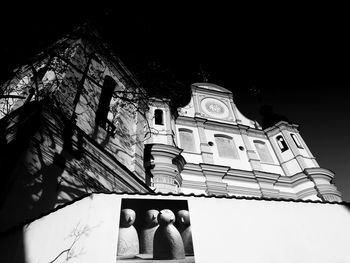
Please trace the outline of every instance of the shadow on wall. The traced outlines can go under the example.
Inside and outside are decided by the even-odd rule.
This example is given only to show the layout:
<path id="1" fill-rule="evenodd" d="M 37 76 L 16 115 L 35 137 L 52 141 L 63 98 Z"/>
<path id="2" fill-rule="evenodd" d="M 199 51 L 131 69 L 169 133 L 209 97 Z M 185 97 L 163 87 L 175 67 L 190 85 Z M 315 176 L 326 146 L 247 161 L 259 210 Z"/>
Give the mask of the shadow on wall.
<path id="1" fill-rule="evenodd" d="M 17 112 L 13 112 L 12 117 L 17 127 L 10 132 L 7 128 L 9 120 L 1 120 L 1 128 L 8 133 L 12 133 L 13 140 L 8 142 L 2 139 L 1 155 L 3 175 L 6 175 L 1 191 L 2 195 L 0 210 L 1 225 L 0 232 L 46 213 L 59 205 L 63 204 L 91 191 L 107 191 L 99 181 L 89 176 L 88 171 L 94 172 L 104 175 L 103 167 L 94 165 L 90 159 L 84 157 L 86 152 L 82 134 L 76 131 L 74 123 L 64 121 L 51 111 L 44 110 L 41 104 L 35 103 L 21 109 Z"/>
<path id="2" fill-rule="evenodd" d="M 27 262 L 25 259 L 25 254 L 24 239 L 22 227 L 17 229 L 10 232 L 0 234 L 0 252 L 1 262 L 6 263 L 23 263 Z"/>
<path id="3" fill-rule="evenodd" d="M 347 211 L 350 213 L 350 203 L 348 202 L 345 203 L 344 201 L 344 204 L 343 204 Z"/>

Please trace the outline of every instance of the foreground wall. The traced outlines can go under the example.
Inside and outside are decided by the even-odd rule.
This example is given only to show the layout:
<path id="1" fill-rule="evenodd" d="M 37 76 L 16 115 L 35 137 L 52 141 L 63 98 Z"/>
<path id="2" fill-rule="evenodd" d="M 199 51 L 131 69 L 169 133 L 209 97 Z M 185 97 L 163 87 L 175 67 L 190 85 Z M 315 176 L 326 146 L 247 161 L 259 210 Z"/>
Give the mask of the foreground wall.
<path id="1" fill-rule="evenodd" d="M 350 240 L 350 213 L 348 204 L 333 204 L 329 203 L 231 199 L 200 197 L 143 195 L 93 194 L 87 197 L 56 211 L 21 228 L 2 235 L 0 256 L 4 262 L 136 262 L 132 260 L 116 260 L 120 210 L 128 205 L 136 211 L 136 217 L 135 226 L 142 215 L 137 214 L 143 203 L 149 206 L 153 201 L 157 206 L 161 201 L 176 213 L 183 203 L 187 204 L 190 215 L 194 253 L 194 257 L 187 257 L 179 262 L 289 262 L 350 262 L 348 247 Z M 137 262 L 149 262 L 144 259 Z"/>

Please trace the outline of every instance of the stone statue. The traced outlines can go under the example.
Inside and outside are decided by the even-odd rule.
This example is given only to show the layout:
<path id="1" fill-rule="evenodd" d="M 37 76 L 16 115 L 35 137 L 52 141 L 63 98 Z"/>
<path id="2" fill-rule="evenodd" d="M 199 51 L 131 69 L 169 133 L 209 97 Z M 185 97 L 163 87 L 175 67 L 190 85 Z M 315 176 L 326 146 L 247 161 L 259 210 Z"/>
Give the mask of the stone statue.
<path id="1" fill-rule="evenodd" d="M 194 255 L 192 239 L 192 234 L 190 222 L 189 212 L 186 210 L 181 210 L 177 212 L 177 216 L 176 220 L 179 225 L 179 231 L 181 235 L 184 244 L 185 254 L 189 256 L 193 256 Z"/>
<path id="2" fill-rule="evenodd" d="M 152 209 L 145 212 L 145 219 L 146 225 L 144 229 L 140 232 L 140 253 L 143 254 L 153 254 L 153 241 L 155 232 L 159 226 L 157 216 L 158 218 L 159 211 Z"/>
<path id="3" fill-rule="evenodd" d="M 117 255 L 118 257 L 129 258 L 135 257 L 139 252 L 139 241 L 137 232 L 133 224 L 135 222 L 136 216 L 135 211 L 131 209 L 125 209 L 121 210 L 119 231 L 118 244 Z"/>
<path id="4" fill-rule="evenodd" d="M 158 216 L 158 220 L 159 226 L 154 235 L 153 256 L 154 259 L 185 259 L 185 254 L 183 242 L 181 236 L 179 232 L 173 224 L 175 221 L 175 216 L 173 212 L 168 209 L 164 209 L 159 212 Z"/>

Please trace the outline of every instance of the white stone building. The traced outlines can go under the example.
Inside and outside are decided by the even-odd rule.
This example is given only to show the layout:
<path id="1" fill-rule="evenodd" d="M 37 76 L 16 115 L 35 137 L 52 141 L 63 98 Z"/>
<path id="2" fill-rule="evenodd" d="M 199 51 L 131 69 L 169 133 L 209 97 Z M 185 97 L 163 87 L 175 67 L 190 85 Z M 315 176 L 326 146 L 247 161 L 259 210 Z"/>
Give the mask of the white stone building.
<path id="1" fill-rule="evenodd" d="M 298 125 L 282 121 L 264 131 L 258 123 L 245 117 L 234 104 L 232 92 L 222 87 L 208 83 L 196 83 L 191 86 L 192 96 L 188 105 L 178 109 L 178 114 L 176 118 L 171 114 L 168 101 L 157 99 L 152 100 L 149 113 L 149 122 L 152 128 L 152 135 L 146 142 L 151 151 L 153 167 L 149 169 L 153 177 L 153 186 L 156 192 L 168 192 L 190 194 L 227 195 L 242 196 L 252 196 L 274 198 L 332 201 L 341 201 L 341 195 L 332 183 L 334 175 L 331 171 L 320 167 L 301 136 L 298 129 Z"/>

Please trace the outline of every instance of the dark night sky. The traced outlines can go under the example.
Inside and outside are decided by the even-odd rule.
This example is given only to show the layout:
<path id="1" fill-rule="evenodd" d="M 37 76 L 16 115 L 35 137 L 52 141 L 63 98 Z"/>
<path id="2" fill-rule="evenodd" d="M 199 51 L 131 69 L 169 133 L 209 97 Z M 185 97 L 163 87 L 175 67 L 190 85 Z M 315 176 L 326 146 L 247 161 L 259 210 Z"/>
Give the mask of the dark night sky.
<path id="1" fill-rule="evenodd" d="M 346 201 L 350 201 L 350 178 L 348 174 L 350 167 L 349 105 L 350 41 L 348 37 L 350 18 L 342 7 L 318 6 L 246 6 L 197 6 L 193 7 L 165 6 L 160 8 L 138 6 L 135 2 L 134 6 L 100 7 L 92 6 L 80 7 L 54 7 L 43 9 L 32 5 L 28 8 L 17 9 L 8 7 L 0 19 L 2 31 L 0 54 L 2 58 L 0 80 L 6 79 L 7 73 L 26 59 L 71 30 L 81 22 L 88 20 L 96 26 L 129 68 L 138 63 L 155 60 L 171 70 L 181 82 L 188 86 L 201 80 L 198 74 L 200 66 L 209 74 L 208 81 L 232 90 L 235 103 L 243 114 L 260 122 L 259 107 L 264 104 L 272 105 L 275 112 L 285 116 L 292 122 L 300 124 L 300 132 L 322 168 L 328 168 L 336 173 L 335 183 Z M 259 97 L 254 90 L 260 91 Z"/>

